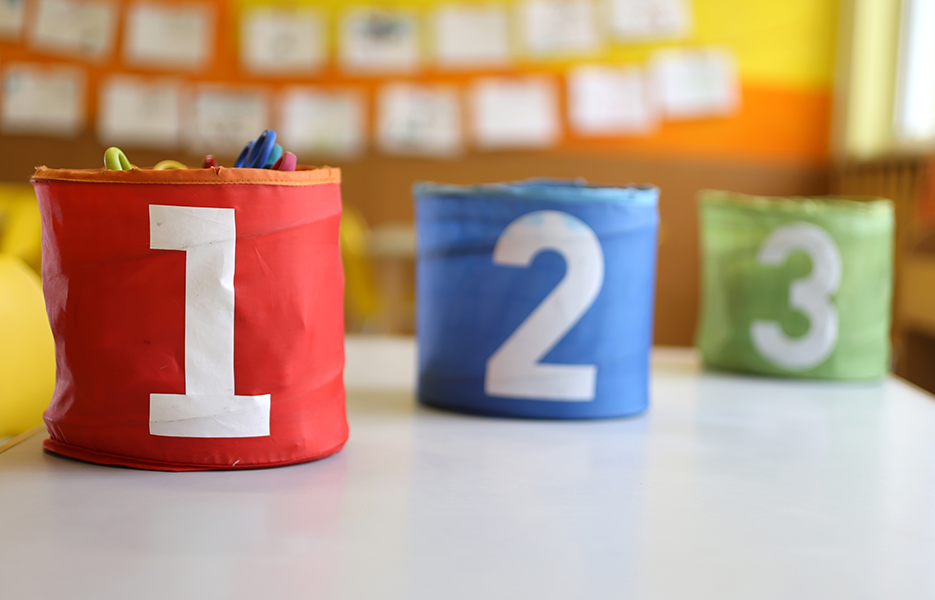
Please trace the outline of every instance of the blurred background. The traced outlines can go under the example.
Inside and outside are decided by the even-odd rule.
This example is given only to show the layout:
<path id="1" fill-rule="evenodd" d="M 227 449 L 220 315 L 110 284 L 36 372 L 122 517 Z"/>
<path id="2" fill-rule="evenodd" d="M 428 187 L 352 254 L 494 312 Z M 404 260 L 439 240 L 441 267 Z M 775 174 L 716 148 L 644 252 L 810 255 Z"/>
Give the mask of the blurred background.
<path id="1" fill-rule="evenodd" d="M 17 428 L 4 426 L 3 401 L 28 394 L 48 403 L 54 370 L 50 339 L 40 320 L 23 317 L 36 303 L 39 221 L 28 180 L 37 165 L 61 168 L 100 168 L 105 147 L 119 145 L 139 167 L 170 158 L 197 167 L 208 152 L 229 167 L 244 144 L 269 126 L 277 130 L 283 147 L 298 155 L 300 164 L 340 166 L 345 210 L 341 238 L 347 278 L 347 331 L 389 334 L 412 334 L 414 242 L 411 184 L 418 180 L 471 183 L 539 177 L 583 178 L 600 184 L 650 183 L 662 188 L 655 343 L 691 346 L 697 314 L 699 275 L 696 193 L 708 187 L 762 195 L 862 194 L 889 197 L 897 203 L 897 279 L 893 331 L 895 372 L 935 391 L 935 236 L 935 185 L 930 158 L 935 132 L 935 3 L 922 0 L 553 0 L 270 1 L 0 0 L 0 264 L 0 438 Z"/>

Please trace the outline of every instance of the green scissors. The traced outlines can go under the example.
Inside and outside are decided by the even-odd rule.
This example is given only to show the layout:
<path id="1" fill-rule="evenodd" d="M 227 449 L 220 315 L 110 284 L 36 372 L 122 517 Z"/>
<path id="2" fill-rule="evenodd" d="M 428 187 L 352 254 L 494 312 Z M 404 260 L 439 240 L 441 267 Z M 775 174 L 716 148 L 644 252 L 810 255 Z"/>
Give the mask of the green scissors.
<path id="1" fill-rule="evenodd" d="M 110 170 L 129 170 L 136 167 L 130 163 L 123 151 L 116 147 L 110 147 L 105 151 L 104 160 L 105 169 Z"/>

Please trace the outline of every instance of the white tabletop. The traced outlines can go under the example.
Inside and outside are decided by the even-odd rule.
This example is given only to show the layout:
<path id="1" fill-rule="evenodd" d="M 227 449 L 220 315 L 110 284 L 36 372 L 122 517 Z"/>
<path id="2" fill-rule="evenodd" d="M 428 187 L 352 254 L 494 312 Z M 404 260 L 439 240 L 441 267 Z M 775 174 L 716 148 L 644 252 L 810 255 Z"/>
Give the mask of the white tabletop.
<path id="1" fill-rule="evenodd" d="M 935 599 L 935 400 L 895 378 L 871 385 L 788 381 L 699 372 L 693 353 L 659 349 L 654 358 L 651 412 L 640 418 L 586 422 L 524 421 L 465 416 L 416 406 L 411 391 L 414 350 L 410 341 L 350 340 L 348 354 L 350 441 L 340 454 L 318 462 L 275 469 L 233 472 L 166 473 L 97 466 L 42 453 L 39 433 L 0 454 L 0 598 L 127 600 L 330 598 L 465 600 L 512 598 L 749 600 L 792 599 Z"/>

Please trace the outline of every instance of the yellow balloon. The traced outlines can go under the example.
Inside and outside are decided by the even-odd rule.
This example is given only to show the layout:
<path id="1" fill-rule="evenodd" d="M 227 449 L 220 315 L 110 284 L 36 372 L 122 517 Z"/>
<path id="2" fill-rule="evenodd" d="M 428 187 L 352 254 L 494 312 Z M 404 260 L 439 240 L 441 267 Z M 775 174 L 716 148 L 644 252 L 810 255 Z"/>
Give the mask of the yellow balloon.
<path id="1" fill-rule="evenodd" d="M 0 438 L 17 435 L 42 423 L 42 415 L 52 396 L 55 380 L 55 357 L 54 342 L 48 322 L 39 278 L 21 259 L 0 253 Z"/>

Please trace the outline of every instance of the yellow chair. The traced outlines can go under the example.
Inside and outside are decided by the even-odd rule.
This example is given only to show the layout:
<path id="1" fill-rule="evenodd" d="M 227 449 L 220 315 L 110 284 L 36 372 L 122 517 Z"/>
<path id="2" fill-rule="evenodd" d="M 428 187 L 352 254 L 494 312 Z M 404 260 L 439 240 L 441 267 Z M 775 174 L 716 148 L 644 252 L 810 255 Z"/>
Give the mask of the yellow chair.
<path id="1" fill-rule="evenodd" d="M 55 357 L 54 342 L 48 322 L 39 277 L 18 257 L 0 253 L 0 438 L 15 436 L 42 423 L 42 414 L 52 397 L 55 381 Z"/>
<path id="2" fill-rule="evenodd" d="M 340 245 L 345 277 L 345 288 L 346 326 L 349 331 L 357 332 L 371 330 L 381 311 L 381 300 L 375 284 L 368 254 L 369 226 L 358 209 L 344 205 L 340 227 Z"/>
<path id="3" fill-rule="evenodd" d="M 0 253 L 9 254 L 20 258 L 36 272 L 40 274 L 41 264 L 41 220 L 39 208 L 33 188 L 28 184 L 0 184 Z"/>

